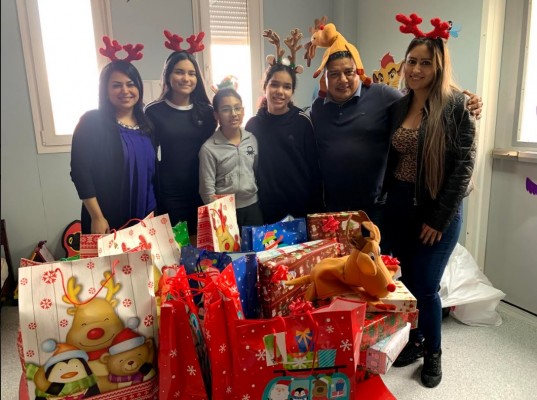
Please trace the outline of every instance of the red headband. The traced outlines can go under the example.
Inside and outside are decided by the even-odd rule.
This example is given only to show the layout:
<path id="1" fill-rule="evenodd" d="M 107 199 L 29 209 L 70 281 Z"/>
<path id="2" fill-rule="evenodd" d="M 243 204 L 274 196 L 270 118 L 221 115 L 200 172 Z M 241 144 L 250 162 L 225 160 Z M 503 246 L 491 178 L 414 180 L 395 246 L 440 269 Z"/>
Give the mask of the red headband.
<path id="1" fill-rule="evenodd" d="M 164 30 L 164 34 L 168 40 L 164 42 L 165 47 L 171 50 L 179 52 L 184 51 L 191 54 L 204 50 L 205 46 L 201 43 L 205 35 L 205 32 L 200 32 L 196 37 L 194 34 L 187 38 L 186 41 L 191 46 L 187 49 L 182 49 L 180 44 L 184 41 L 183 37 L 173 34 L 166 30 Z"/>
<path id="2" fill-rule="evenodd" d="M 141 44 L 136 44 L 134 47 L 131 43 L 123 46 L 121 45 L 115 40 L 112 41 L 109 36 L 104 36 L 103 41 L 106 47 L 99 49 L 100 54 L 108 58 L 112 61 L 123 61 L 130 62 L 136 60 L 140 60 L 143 56 L 141 50 L 145 47 Z M 116 55 L 117 52 L 122 50 L 122 49 L 126 51 L 128 55 L 123 59 L 119 59 Z"/>
<path id="3" fill-rule="evenodd" d="M 442 21 L 438 18 L 431 19 L 431 24 L 434 28 L 433 30 L 427 33 L 423 33 L 417 26 L 422 22 L 422 18 L 417 15 L 418 14 L 413 13 L 408 17 L 403 14 L 397 14 L 395 19 L 399 22 L 403 24 L 399 28 L 402 33 L 408 33 L 413 35 L 418 38 L 428 38 L 433 39 L 442 38 L 447 40 L 449 37 L 450 24 L 448 22 Z"/>

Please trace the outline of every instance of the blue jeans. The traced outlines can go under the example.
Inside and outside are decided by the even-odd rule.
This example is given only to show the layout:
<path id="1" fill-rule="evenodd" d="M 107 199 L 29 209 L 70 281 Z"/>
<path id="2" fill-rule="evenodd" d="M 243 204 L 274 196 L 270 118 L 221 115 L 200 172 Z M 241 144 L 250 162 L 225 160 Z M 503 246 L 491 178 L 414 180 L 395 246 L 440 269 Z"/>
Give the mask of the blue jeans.
<path id="1" fill-rule="evenodd" d="M 385 233 L 393 256 L 397 257 L 401 263 L 402 281 L 416 298 L 419 313 L 417 330 L 413 331 L 411 336 L 412 340 L 417 340 L 422 334 L 425 339 L 425 349 L 430 352 L 437 352 L 441 347 L 441 335 L 442 309 L 440 297 L 438 293 L 441 279 L 450 256 L 457 242 L 462 224 L 462 202 L 449 226 L 443 233 L 440 241 L 431 246 L 422 244 L 419 238 L 423 221 L 419 214 L 419 207 L 414 206 L 414 184 L 402 182 L 397 182 L 388 194 L 384 219 Z"/>

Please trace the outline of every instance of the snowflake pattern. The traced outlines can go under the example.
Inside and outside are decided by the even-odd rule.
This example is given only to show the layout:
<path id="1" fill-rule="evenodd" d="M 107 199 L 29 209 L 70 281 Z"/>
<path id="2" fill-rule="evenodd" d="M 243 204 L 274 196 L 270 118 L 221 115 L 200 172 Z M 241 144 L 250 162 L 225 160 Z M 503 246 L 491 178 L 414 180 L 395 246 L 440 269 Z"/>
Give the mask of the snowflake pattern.
<path id="1" fill-rule="evenodd" d="M 341 347 L 343 351 L 346 351 L 351 350 L 352 345 L 348 339 L 344 340 L 342 340 L 341 342 L 340 349 Z"/>
<path id="2" fill-rule="evenodd" d="M 43 282 L 44 282 L 47 284 L 53 284 L 56 280 L 56 272 L 54 271 L 47 271 L 43 274 L 42 278 Z"/>
<path id="3" fill-rule="evenodd" d="M 177 349 L 174 349 L 170 351 L 169 356 L 170 358 L 174 358 L 177 357 L 178 351 L 177 353 Z"/>
<path id="4" fill-rule="evenodd" d="M 173 238 L 169 238 L 169 242 L 170 244 L 174 243 L 175 240 Z"/>
<path id="5" fill-rule="evenodd" d="M 28 282 L 27 278 L 23 278 L 20 280 L 20 284 L 24 286 L 24 284 L 25 286 Z"/>
<path id="6" fill-rule="evenodd" d="M 151 281 L 149 281 L 148 284 L 148 288 L 151 289 L 154 287 L 154 283 Z"/>
<path id="7" fill-rule="evenodd" d="M 152 237 L 153 236 L 156 234 L 156 230 L 154 228 L 150 228 L 152 229 L 149 229 L 149 233 Z"/>
<path id="8" fill-rule="evenodd" d="M 127 275 L 131 274 L 132 270 L 131 266 L 130 265 L 126 265 L 122 267 L 122 270 L 125 275 Z"/>
<path id="9" fill-rule="evenodd" d="M 152 325 L 153 325 L 154 319 L 152 315 L 147 315 L 144 319 L 144 324 L 147 328 L 148 327 Z"/>
<path id="10" fill-rule="evenodd" d="M 27 357 L 33 357 L 35 354 L 36 353 L 32 350 L 28 350 L 26 353 Z"/>
<path id="11" fill-rule="evenodd" d="M 256 354 L 256 357 L 258 361 L 264 361 L 266 358 L 266 354 L 264 350 L 258 350 Z"/>
<path id="12" fill-rule="evenodd" d="M 163 225 L 167 223 L 168 221 L 166 217 L 162 217 L 164 218 L 161 218 L 160 222 L 162 223 L 160 224 L 164 224 Z"/>
<path id="13" fill-rule="evenodd" d="M 125 298 L 122 302 L 122 304 L 125 308 L 129 308 L 132 304 L 132 300 L 129 298 Z"/>
<path id="14" fill-rule="evenodd" d="M 210 341 L 211 339 L 211 334 L 209 330 L 207 330 L 205 336 L 207 341 Z"/>
<path id="15" fill-rule="evenodd" d="M 189 365 L 187 368 L 187 372 L 192 376 L 196 375 L 197 372 L 195 368 L 193 367 L 195 366 Z"/>
<path id="16" fill-rule="evenodd" d="M 226 350 L 226 344 L 222 344 L 219 348 L 219 351 L 222 355 Z"/>
<path id="17" fill-rule="evenodd" d="M 140 256 L 141 261 L 145 262 L 149 260 L 149 255 L 145 253 Z"/>
<path id="18" fill-rule="evenodd" d="M 37 328 L 37 324 L 34 322 L 32 322 L 28 324 L 28 329 L 33 330 L 35 330 Z"/>
<path id="19" fill-rule="evenodd" d="M 179 398 L 180 394 L 180 391 L 176 391 L 174 394 L 174 398 Z"/>
<path id="20" fill-rule="evenodd" d="M 87 263 L 86 267 L 91 270 L 95 267 L 95 264 L 94 263 L 90 261 L 90 262 Z"/>
<path id="21" fill-rule="evenodd" d="M 303 357 L 295 358 L 293 364 L 297 369 L 301 369 L 309 367 L 311 367 L 311 360 L 307 360 L 305 356 Z"/>
<path id="22" fill-rule="evenodd" d="M 334 327 L 332 325 L 328 325 L 326 328 L 326 331 L 329 333 L 333 333 L 334 331 Z"/>
<path id="23" fill-rule="evenodd" d="M 241 400 L 250 400 L 250 395 L 248 394 L 246 394 L 242 396 Z"/>
<path id="24" fill-rule="evenodd" d="M 60 327 L 64 328 L 68 326 L 69 322 L 67 321 L 69 320 L 63 319 L 59 322 Z"/>
<path id="25" fill-rule="evenodd" d="M 231 394 L 232 390 L 232 389 L 229 385 L 226 389 L 226 393 L 229 394 Z"/>
<path id="26" fill-rule="evenodd" d="M 93 287 L 92 287 L 88 289 L 88 293 L 92 295 L 96 293 L 96 289 Z"/>
<path id="27" fill-rule="evenodd" d="M 52 305 L 52 300 L 49 298 L 45 298 L 40 301 L 40 307 L 43 309 L 49 309 Z"/>

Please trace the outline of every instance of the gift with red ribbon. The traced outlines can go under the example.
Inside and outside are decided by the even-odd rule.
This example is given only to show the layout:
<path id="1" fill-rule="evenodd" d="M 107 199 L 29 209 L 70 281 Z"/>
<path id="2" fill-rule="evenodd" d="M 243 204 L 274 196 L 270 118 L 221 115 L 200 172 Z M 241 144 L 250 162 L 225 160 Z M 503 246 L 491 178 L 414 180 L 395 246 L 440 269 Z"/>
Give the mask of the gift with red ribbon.
<path id="1" fill-rule="evenodd" d="M 359 222 L 362 217 L 361 211 L 350 211 L 346 212 L 316 213 L 307 215 L 308 235 L 309 241 L 314 240 L 331 238 L 335 238 L 342 246 L 342 255 L 350 254 L 351 248 L 348 240 L 348 236 L 353 234 L 360 226 Z"/>

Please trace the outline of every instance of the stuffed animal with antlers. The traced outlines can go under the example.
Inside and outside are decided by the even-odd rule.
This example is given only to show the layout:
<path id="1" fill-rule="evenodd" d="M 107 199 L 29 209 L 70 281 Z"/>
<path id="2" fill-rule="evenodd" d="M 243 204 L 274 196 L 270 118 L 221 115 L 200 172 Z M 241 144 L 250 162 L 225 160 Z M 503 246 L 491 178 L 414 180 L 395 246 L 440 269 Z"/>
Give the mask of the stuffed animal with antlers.
<path id="1" fill-rule="evenodd" d="M 285 52 L 281 47 L 279 34 L 270 29 L 264 31 L 263 36 L 268 39 L 269 43 L 273 44 L 276 48 L 276 55 L 268 55 L 266 59 L 268 64 L 271 66 L 275 64 L 282 64 L 287 65 L 298 74 L 303 73 L 303 66 L 296 64 L 296 54 L 302 47 L 300 41 L 304 35 L 296 28 L 290 31 L 290 35 L 283 41 L 290 50 L 290 55 L 287 56 L 288 64 L 284 62 L 283 56 Z"/>
<path id="2" fill-rule="evenodd" d="M 306 47 L 306 53 L 304 57 L 307 61 L 307 65 L 310 66 L 311 60 L 315 55 L 316 49 L 318 47 L 326 48 L 321 64 L 312 76 L 316 78 L 322 73 L 328 61 L 330 55 L 339 52 L 345 51 L 350 53 L 357 69 L 356 71 L 363 83 L 367 86 L 371 85 L 371 78 L 367 76 L 357 48 L 346 40 L 342 34 L 338 32 L 334 24 L 330 23 L 326 24 L 327 20 L 325 16 L 320 19 L 315 19 L 315 26 L 309 29 L 312 34 L 310 42 Z M 321 87 L 323 87 L 323 80 L 321 76 Z"/>
<path id="3" fill-rule="evenodd" d="M 378 309 L 384 309 L 379 303 L 379 298 L 385 297 L 391 292 L 395 291 L 396 287 L 392 277 L 396 269 L 389 270 L 383 261 L 380 252 L 380 232 L 378 228 L 369 218 L 365 212 L 360 211 L 358 216 L 352 219 L 360 224 L 360 228 L 348 239 L 353 248 L 350 255 L 344 257 L 324 259 L 313 267 L 310 274 L 302 277 L 286 281 L 285 285 L 289 286 L 309 284 L 304 297 L 309 301 L 314 301 L 320 299 L 326 299 L 334 296 L 360 292 L 364 294 L 366 299 L 376 305 Z"/>

